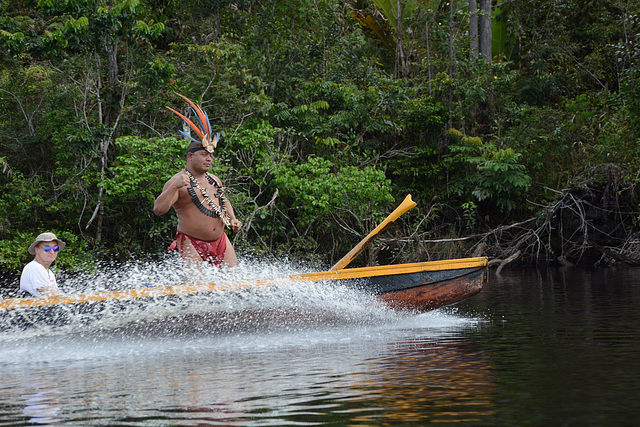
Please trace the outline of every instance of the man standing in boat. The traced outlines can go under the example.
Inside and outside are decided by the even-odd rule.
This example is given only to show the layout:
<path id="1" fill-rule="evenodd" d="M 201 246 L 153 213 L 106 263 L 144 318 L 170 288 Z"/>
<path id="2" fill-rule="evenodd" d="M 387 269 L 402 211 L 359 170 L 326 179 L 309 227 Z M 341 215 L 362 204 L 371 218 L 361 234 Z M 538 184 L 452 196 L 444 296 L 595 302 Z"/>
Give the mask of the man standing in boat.
<path id="1" fill-rule="evenodd" d="M 176 239 L 171 246 L 170 250 L 177 247 L 182 258 L 188 261 L 207 262 L 220 266 L 225 265 L 231 267 L 237 266 L 237 259 L 234 249 L 225 232 L 225 226 L 230 227 L 235 233 L 241 229 L 242 223 L 236 218 L 231 204 L 224 195 L 224 189 L 220 179 L 208 172 L 212 164 L 212 157 L 220 135 L 212 137 L 210 124 L 206 113 L 186 97 L 179 95 L 189 103 L 199 123 L 199 127 L 181 113 L 169 108 L 173 112 L 182 118 L 200 137 L 200 142 L 181 131 L 180 132 L 192 141 L 187 148 L 186 168 L 175 175 L 164 184 L 163 191 L 154 202 L 154 214 L 163 216 L 172 206 L 177 214 L 178 222 Z"/>

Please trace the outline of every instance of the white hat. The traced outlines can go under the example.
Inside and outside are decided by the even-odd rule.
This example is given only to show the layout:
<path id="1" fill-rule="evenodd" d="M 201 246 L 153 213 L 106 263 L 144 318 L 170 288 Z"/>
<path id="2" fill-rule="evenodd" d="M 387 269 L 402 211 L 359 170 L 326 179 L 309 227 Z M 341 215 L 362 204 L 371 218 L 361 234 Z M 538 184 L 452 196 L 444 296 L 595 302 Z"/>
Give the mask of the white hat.
<path id="1" fill-rule="evenodd" d="M 57 238 L 53 233 L 46 232 L 38 235 L 36 239 L 31 245 L 28 249 L 28 251 L 31 255 L 35 255 L 35 247 L 39 242 L 48 241 L 57 241 L 61 251 L 66 245 L 66 243 Z"/>

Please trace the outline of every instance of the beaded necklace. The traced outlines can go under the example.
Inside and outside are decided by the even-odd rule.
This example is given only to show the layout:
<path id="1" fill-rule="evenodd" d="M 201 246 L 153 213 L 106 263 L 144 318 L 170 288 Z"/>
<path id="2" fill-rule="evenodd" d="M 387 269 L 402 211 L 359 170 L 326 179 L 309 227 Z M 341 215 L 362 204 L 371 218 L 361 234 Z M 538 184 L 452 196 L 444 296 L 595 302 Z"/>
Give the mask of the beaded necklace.
<path id="1" fill-rule="evenodd" d="M 216 204 L 209 195 L 209 193 L 191 173 L 189 170 L 185 169 L 187 176 L 189 177 L 191 186 L 187 188 L 193 202 L 200 211 L 209 217 L 220 218 L 226 226 L 230 226 L 230 220 L 225 207 L 225 200 L 223 187 L 219 185 L 215 179 L 208 174 L 205 175 L 209 183 L 217 188 L 217 192 L 213 196 L 219 199 L 220 205 Z M 201 192 L 203 199 L 209 206 L 209 209 L 201 202 L 194 188 L 195 187 Z"/>

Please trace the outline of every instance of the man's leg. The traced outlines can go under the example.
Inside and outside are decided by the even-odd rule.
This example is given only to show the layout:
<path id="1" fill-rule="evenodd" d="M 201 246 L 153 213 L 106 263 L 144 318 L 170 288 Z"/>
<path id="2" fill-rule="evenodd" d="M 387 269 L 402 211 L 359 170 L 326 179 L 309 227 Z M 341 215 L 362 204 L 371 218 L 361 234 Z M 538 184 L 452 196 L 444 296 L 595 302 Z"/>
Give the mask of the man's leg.
<path id="1" fill-rule="evenodd" d="M 181 234 L 177 235 L 177 247 L 178 249 L 185 268 L 193 268 L 195 267 L 199 269 L 203 260 L 189 238 Z"/>
<path id="2" fill-rule="evenodd" d="M 226 250 L 224 256 L 224 263 L 229 267 L 236 267 L 238 264 L 236 254 L 232 244 L 231 243 L 228 237 L 225 232 L 224 237 L 226 240 Z"/>

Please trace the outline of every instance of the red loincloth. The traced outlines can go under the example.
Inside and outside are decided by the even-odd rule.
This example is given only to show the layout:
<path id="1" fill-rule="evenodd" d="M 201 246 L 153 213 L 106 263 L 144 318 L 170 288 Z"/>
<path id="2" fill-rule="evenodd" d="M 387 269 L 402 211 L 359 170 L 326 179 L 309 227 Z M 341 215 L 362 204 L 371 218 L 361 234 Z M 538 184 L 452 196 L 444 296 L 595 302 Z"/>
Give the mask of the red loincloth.
<path id="1" fill-rule="evenodd" d="M 176 240 L 172 242 L 168 250 L 171 251 L 177 248 L 177 239 L 179 236 L 183 236 L 183 244 L 180 249 L 180 255 L 183 256 L 184 238 L 188 238 L 200 256 L 203 260 L 220 267 L 224 261 L 224 257 L 226 250 L 226 235 L 225 233 L 218 239 L 214 241 L 203 241 L 190 236 L 178 231 L 176 236 Z"/>

